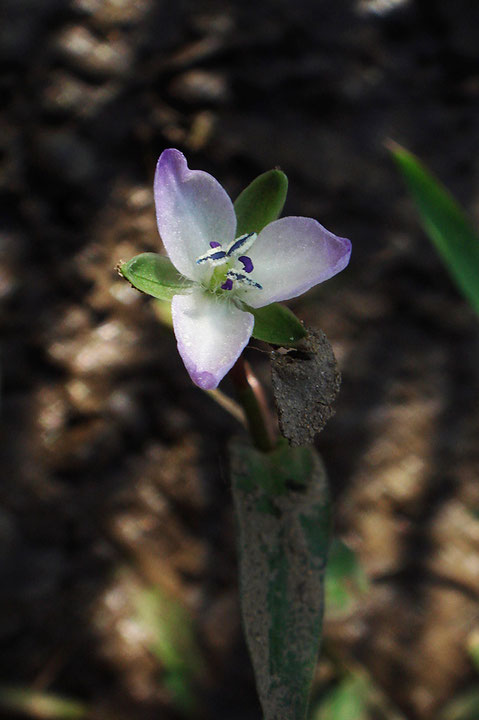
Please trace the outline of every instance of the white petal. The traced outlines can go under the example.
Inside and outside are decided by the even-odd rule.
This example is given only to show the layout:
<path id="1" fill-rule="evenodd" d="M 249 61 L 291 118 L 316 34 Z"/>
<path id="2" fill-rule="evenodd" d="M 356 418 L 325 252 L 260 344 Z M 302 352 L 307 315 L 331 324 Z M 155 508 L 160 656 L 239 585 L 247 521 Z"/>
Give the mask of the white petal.
<path id="1" fill-rule="evenodd" d="M 161 154 L 157 165 L 154 184 L 154 191 L 158 228 L 169 257 L 180 273 L 193 280 L 199 280 L 212 271 L 206 263 L 201 266 L 196 265 L 196 259 L 210 249 L 209 242 L 214 241 L 226 245 L 235 237 L 236 219 L 232 202 L 226 192 L 214 177 L 203 171 L 189 169 L 185 158 L 182 153 L 174 149 L 167 149 Z"/>
<path id="2" fill-rule="evenodd" d="M 173 325 L 180 355 L 193 382 L 203 389 L 214 389 L 234 364 L 249 340 L 254 326 L 254 318 L 252 314 L 238 309 L 229 299 L 222 299 L 196 288 L 191 294 L 174 296 L 172 303 L 172 311 Z"/>
<path id="3" fill-rule="evenodd" d="M 236 292 L 237 296 L 252 307 L 259 308 L 274 302 L 285 300 L 298 296 L 313 286 L 326 280 L 342 270 L 348 264 L 351 251 L 351 244 L 349 240 L 335 236 L 313 219 L 300 217 L 287 217 L 272 222 L 263 229 L 248 254 L 255 266 L 250 278 L 262 285 L 262 289 L 242 285 Z"/>

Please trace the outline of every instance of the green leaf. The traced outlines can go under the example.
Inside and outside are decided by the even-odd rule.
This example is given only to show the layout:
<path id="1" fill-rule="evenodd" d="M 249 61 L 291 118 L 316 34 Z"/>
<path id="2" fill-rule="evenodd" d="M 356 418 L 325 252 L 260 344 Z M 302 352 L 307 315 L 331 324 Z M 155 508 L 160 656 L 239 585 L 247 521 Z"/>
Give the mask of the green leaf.
<path id="1" fill-rule="evenodd" d="M 136 256 L 127 262 L 119 266 L 119 272 L 138 290 L 161 300 L 171 300 L 174 295 L 181 293 L 192 284 L 187 279 L 181 276 L 168 258 L 159 254 L 148 252 Z"/>
<path id="2" fill-rule="evenodd" d="M 280 170 L 275 169 L 263 173 L 250 183 L 240 194 L 234 204 L 237 221 L 236 237 L 251 232 L 260 232 L 265 226 L 279 217 L 283 209 L 286 198 L 288 186 L 287 176 Z"/>
<path id="3" fill-rule="evenodd" d="M 170 693 L 172 701 L 176 708 L 186 715 L 191 717 L 197 706 L 195 687 L 202 678 L 205 664 L 197 642 L 193 619 L 190 613 L 175 597 L 158 585 L 138 592 L 136 605 L 137 611 L 137 621 L 147 636 L 147 641 L 152 653 L 162 665 L 164 683 Z"/>
<path id="4" fill-rule="evenodd" d="M 277 303 L 276 303 L 257 309 L 245 306 L 246 309 L 254 315 L 255 321 L 253 332 L 253 337 L 271 344 L 282 346 L 292 346 L 307 335 L 307 331 L 298 319 L 290 309 Z"/>
<path id="5" fill-rule="evenodd" d="M 84 704 L 72 699 L 47 692 L 42 692 L 20 687 L 0 687 L 0 707 L 16 713 L 40 720 L 80 720 L 89 716 L 89 708 Z"/>
<path id="6" fill-rule="evenodd" d="M 331 527 L 330 504 L 325 471 L 318 455 L 313 448 L 291 448 L 285 443 L 272 452 L 263 453 L 244 443 L 235 443 L 232 447 L 232 486 L 239 533 L 238 539 L 242 614 L 246 638 L 255 673 L 257 687 L 265 720 L 305 720 L 320 641 L 322 624 L 324 577 Z"/>
<path id="7" fill-rule="evenodd" d="M 475 687 L 454 698 L 446 707 L 445 707 L 440 715 L 440 720 L 479 720 L 479 690 Z"/>
<path id="8" fill-rule="evenodd" d="M 472 227 L 464 212 L 449 192 L 419 161 L 414 155 L 398 145 L 394 144 L 391 150 L 417 206 L 424 229 L 434 244 L 459 288 L 479 314 L 479 236 Z"/>
<path id="9" fill-rule="evenodd" d="M 348 676 L 335 687 L 326 694 L 312 714 L 312 720 L 367 720 L 370 716 L 368 712 L 368 697 L 371 693 L 371 689 L 370 684 L 367 679 L 360 677 Z"/>
<path id="10" fill-rule="evenodd" d="M 473 630 L 468 638 L 467 645 L 468 652 L 471 659 L 477 671 L 479 672 L 479 630 L 475 629 L 477 630 Z"/>
<path id="11" fill-rule="evenodd" d="M 368 581 L 356 555 L 344 542 L 335 538 L 331 545 L 328 566 L 326 574 L 326 605 L 328 617 L 336 617 L 352 611 L 368 589 Z"/>

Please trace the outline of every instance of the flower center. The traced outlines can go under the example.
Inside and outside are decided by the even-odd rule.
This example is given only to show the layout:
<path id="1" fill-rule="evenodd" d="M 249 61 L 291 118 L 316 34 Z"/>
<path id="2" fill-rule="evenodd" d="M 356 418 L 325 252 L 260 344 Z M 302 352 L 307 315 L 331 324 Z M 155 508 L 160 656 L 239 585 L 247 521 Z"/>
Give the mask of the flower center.
<path id="1" fill-rule="evenodd" d="M 234 239 L 224 250 L 220 242 L 210 241 L 210 250 L 196 259 L 196 264 L 201 265 L 205 264 L 214 269 L 209 282 L 209 289 L 215 291 L 220 288 L 225 291 L 232 291 L 237 284 L 241 284 L 262 289 L 261 285 L 246 275 L 254 270 L 253 262 L 249 256 L 244 254 L 253 244 L 257 237 L 257 233 L 248 233 Z M 238 262 L 242 264 L 238 269 Z"/>

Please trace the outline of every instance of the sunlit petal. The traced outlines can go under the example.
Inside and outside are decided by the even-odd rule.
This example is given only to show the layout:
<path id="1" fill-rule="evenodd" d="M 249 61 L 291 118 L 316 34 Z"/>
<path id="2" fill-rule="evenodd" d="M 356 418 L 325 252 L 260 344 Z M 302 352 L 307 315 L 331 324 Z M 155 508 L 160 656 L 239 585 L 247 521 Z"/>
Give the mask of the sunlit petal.
<path id="1" fill-rule="evenodd" d="M 254 318 L 251 313 L 241 311 L 233 303 L 197 289 L 189 295 L 178 295 L 173 298 L 172 305 L 173 325 L 180 354 L 191 378 L 195 384 L 204 389 L 215 389 L 221 380 L 234 364 L 248 342 L 253 329 Z"/>
<path id="2" fill-rule="evenodd" d="M 287 217 L 272 222 L 263 229 L 248 253 L 254 266 L 252 278 L 261 285 L 261 289 L 248 285 L 241 285 L 237 290 L 237 296 L 252 307 L 259 308 L 274 302 L 286 300 L 300 295 L 312 287 L 330 278 L 345 268 L 349 261 L 351 250 L 351 244 L 349 240 L 337 236 L 328 231 L 314 219 L 299 217 Z"/>
<path id="3" fill-rule="evenodd" d="M 206 274 L 211 274 L 211 268 L 208 264 L 198 265 L 195 260 L 206 253 L 211 247 L 210 243 L 222 243 L 225 247 L 235 238 L 236 220 L 233 205 L 226 192 L 214 177 L 203 171 L 189 169 L 185 158 L 179 150 L 167 149 L 161 155 L 157 165 L 154 184 L 154 191 L 157 219 L 159 232 L 169 257 L 180 273 L 192 280 L 201 280 Z"/>

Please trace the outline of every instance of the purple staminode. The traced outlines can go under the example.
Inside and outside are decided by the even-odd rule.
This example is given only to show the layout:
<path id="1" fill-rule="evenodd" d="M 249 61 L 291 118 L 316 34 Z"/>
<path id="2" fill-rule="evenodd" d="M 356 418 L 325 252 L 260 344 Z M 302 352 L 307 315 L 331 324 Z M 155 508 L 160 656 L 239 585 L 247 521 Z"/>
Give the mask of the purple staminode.
<path id="1" fill-rule="evenodd" d="M 237 259 L 243 264 L 245 272 L 249 273 L 252 272 L 253 268 L 254 268 L 252 260 L 247 256 L 241 256 Z"/>
<path id="2" fill-rule="evenodd" d="M 227 278 L 225 282 L 225 283 L 222 284 L 221 287 L 223 290 L 232 290 L 233 286 L 233 282 L 232 279 L 228 278 Z"/>
<path id="3" fill-rule="evenodd" d="M 221 244 L 218 242 L 214 241 L 210 241 L 209 245 L 210 245 L 211 248 L 221 247 Z"/>

